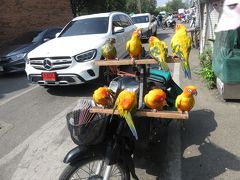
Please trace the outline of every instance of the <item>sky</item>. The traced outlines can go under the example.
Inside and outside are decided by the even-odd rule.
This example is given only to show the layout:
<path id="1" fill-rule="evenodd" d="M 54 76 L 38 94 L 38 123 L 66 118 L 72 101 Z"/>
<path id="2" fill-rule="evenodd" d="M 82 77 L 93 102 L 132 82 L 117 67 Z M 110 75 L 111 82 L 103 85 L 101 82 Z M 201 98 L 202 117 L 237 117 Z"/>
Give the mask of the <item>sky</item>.
<path id="1" fill-rule="evenodd" d="M 167 0 L 157 0 L 157 7 L 167 3 L 169 1 Z"/>
<path id="2" fill-rule="evenodd" d="M 161 6 L 165 4 L 169 1 L 171 0 L 157 0 L 157 7 L 160 6 Z M 182 2 L 186 2 L 186 0 L 182 0 Z"/>

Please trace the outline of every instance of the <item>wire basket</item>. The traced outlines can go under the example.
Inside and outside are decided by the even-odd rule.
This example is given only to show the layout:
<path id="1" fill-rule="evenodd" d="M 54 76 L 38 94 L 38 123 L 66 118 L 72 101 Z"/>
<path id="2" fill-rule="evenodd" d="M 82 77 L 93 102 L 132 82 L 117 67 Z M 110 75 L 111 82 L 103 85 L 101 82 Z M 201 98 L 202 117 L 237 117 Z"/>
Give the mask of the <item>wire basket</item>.
<path id="1" fill-rule="evenodd" d="M 80 145 L 93 145 L 101 143 L 104 140 L 108 123 L 108 118 L 106 115 L 98 114 L 94 114 L 89 112 L 90 108 L 94 105 L 93 104 L 92 100 L 87 99 L 87 100 L 82 99 L 81 101 L 80 99 L 78 106 L 72 111 L 68 113 L 66 117 L 67 121 L 68 128 L 72 139 L 75 144 Z"/>

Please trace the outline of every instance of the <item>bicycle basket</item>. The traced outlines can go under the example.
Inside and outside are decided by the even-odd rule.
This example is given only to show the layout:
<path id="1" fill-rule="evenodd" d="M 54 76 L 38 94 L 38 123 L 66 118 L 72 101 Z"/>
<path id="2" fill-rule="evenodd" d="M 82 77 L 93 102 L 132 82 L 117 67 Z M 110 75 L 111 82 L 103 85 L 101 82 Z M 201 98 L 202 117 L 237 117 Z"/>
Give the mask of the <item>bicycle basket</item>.
<path id="1" fill-rule="evenodd" d="M 78 108 L 79 109 L 74 110 L 67 114 L 66 118 L 67 120 L 67 125 L 72 139 L 75 144 L 80 145 L 93 145 L 101 143 L 104 140 L 108 123 L 108 118 L 106 115 L 98 114 L 93 114 L 89 112 L 90 107 L 92 107 L 90 103 L 86 105 Z"/>

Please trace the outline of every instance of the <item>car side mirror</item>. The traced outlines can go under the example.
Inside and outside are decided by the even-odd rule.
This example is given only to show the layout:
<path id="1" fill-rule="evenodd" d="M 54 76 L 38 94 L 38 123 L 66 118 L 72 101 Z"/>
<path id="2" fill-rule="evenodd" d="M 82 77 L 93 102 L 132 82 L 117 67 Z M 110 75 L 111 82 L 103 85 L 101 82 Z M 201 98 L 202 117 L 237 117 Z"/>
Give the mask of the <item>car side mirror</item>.
<path id="1" fill-rule="evenodd" d="M 124 32 L 124 28 L 122 27 L 114 27 L 114 33 L 113 31 L 114 34 L 119 33 L 120 33 Z"/>
<path id="2" fill-rule="evenodd" d="M 60 34 L 60 32 L 59 32 L 55 34 L 55 38 L 57 38 Z"/>

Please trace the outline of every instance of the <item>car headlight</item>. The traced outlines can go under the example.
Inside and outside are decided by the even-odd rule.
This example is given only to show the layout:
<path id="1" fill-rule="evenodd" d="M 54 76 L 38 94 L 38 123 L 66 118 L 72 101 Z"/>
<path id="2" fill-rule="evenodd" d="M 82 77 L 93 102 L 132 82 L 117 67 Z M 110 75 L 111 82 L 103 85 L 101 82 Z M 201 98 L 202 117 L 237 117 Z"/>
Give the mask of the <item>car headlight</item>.
<path id="1" fill-rule="evenodd" d="M 95 58 L 97 53 L 97 50 L 95 49 L 91 50 L 90 50 L 79 54 L 74 57 L 77 62 L 86 62 L 91 60 Z"/>
<path id="2" fill-rule="evenodd" d="M 27 53 L 23 53 L 19 54 L 16 55 L 12 56 L 11 55 L 11 60 L 14 61 L 20 60 L 25 58 L 25 57 Z"/>

